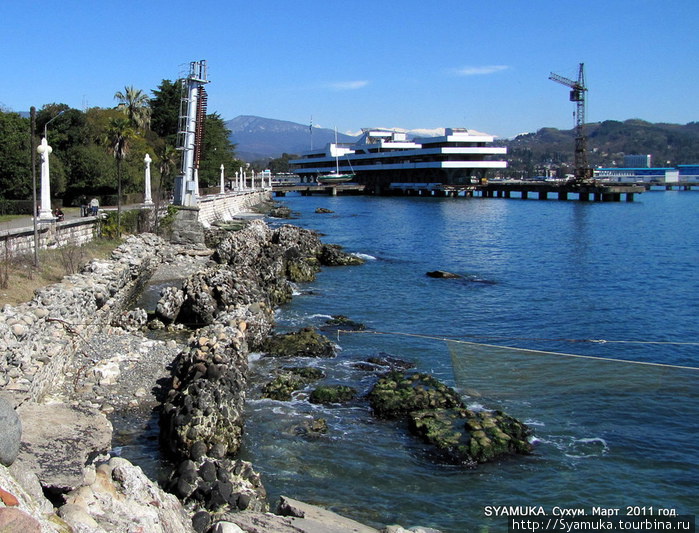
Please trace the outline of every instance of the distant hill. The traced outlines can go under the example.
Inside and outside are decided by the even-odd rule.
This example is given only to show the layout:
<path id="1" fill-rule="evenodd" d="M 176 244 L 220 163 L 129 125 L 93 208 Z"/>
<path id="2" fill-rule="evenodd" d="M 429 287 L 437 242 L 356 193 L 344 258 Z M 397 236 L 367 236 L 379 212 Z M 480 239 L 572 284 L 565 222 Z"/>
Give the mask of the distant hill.
<path id="1" fill-rule="evenodd" d="M 699 122 L 692 122 L 685 125 L 661 123 L 653 123 L 635 119 L 622 122 L 618 121 L 607 121 L 585 125 L 588 139 L 589 163 L 593 166 L 611 167 L 623 165 L 623 155 L 640 154 L 652 154 L 652 166 L 669 166 L 699 163 Z M 550 128 L 543 128 L 534 133 L 522 134 L 511 140 L 498 142 L 508 147 L 509 169 L 520 170 L 533 174 L 537 169 L 549 166 L 573 165 L 573 158 L 575 131 Z"/>
<path id="2" fill-rule="evenodd" d="M 624 121 L 609 121 L 587 124 L 589 161 L 592 166 L 614 167 L 622 165 L 624 154 L 651 154 L 653 166 L 669 166 L 699 163 L 699 122 L 692 122 L 685 125 L 662 123 L 652 123 L 636 119 Z M 231 131 L 231 139 L 237 146 L 236 153 L 242 159 L 248 162 L 277 158 L 284 153 L 299 154 L 311 149 L 311 138 L 309 126 L 287 121 L 242 115 L 225 123 Z M 509 140 L 497 140 L 497 144 L 508 147 L 508 168 L 513 171 L 520 171 L 533 175 L 546 167 L 573 166 L 574 130 L 563 130 L 545 127 L 534 133 L 523 134 Z M 318 148 L 334 141 L 335 133 L 332 129 L 313 127 L 313 147 Z M 354 142 L 358 138 L 338 133 L 338 142 Z"/>
<path id="3" fill-rule="evenodd" d="M 311 150 L 311 135 L 309 126 L 287 121 L 242 115 L 226 122 L 226 126 L 231 130 L 230 140 L 237 145 L 236 154 L 246 162 L 251 162 L 280 157 L 283 153 L 298 154 Z M 314 148 L 322 147 L 335 140 L 335 132 L 331 129 L 313 127 L 312 140 Z M 356 142 L 356 137 L 338 133 L 337 137 L 339 142 Z"/>

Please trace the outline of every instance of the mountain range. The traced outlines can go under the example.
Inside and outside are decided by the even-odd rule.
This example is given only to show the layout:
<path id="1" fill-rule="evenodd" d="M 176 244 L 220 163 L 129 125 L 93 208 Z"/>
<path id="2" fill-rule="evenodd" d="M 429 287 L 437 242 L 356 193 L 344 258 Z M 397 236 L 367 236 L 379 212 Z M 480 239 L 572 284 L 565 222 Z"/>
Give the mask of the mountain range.
<path id="1" fill-rule="evenodd" d="M 251 162 L 280 157 L 283 153 L 298 154 L 320 147 L 335 141 L 335 130 L 316 127 L 312 127 L 312 136 L 310 126 L 292 122 L 246 115 L 242 115 L 224 123 L 231 132 L 230 139 L 236 146 L 236 155 L 247 162 Z M 354 142 L 358 138 L 340 133 L 336 133 L 338 142 Z"/>

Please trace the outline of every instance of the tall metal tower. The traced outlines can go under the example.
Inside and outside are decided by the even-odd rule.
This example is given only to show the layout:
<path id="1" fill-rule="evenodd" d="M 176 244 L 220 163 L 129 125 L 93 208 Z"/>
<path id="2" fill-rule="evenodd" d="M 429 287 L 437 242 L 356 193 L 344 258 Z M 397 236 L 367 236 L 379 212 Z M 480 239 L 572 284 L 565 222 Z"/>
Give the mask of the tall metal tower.
<path id="1" fill-rule="evenodd" d="M 589 167 L 587 157 L 587 140 L 585 132 L 585 94 L 588 90 L 585 85 L 584 72 L 584 63 L 580 63 L 578 77 L 577 81 L 572 80 L 553 73 L 548 78 L 562 84 L 570 88 L 570 101 L 576 102 L 576 110 L 575 114 L 576 122 L 576 132 L 574 157 L 575 173 L 576 180 L 581 181 L 592 178 L 592 169 Z"/>
<path id="2" fill-rule="evenodd" d="M 204 123 L 206 115 L 207 97 L 204 85 L 208 83 L 206 60 L 190 62 L 189 74 L 182 81 L 182 91 L 177 140 L 177 149 L 182 151 L 182 160 L 181 173 L 175 180 L 174 205 L 197 206 L 198 186 L 198 170 L 203 140 L 204 129 Z"/>

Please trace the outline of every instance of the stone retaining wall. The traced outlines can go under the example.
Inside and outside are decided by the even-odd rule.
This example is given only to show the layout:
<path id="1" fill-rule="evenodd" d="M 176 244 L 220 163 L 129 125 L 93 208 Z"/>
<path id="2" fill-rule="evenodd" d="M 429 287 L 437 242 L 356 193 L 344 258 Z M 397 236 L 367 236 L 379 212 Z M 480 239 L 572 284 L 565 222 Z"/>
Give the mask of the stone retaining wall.
<path id="1" fill-rule="evenodd" d="M 123 310 L 139 287 L 152 273 L 169 244 L 155 235 L 144 234 L 131 237 L 115 250 L 111 260 L 94 260 L 85 267 L 81 273 L 65 277 L 62 282 L 38 290 L 31 301 L 15 307 L 6 304 L 0 314 L 0 388 L 12 393 L 18 405 L 27 400 L 39 401 L 58 384 L 66 368 L 70 367 L 75 352 L 89 335 L 91 328 L 99 328 L 108 323 Z"/>
<path id="2" fill-rule="evenodd" d="M 97 217 L 85 217 L 87 218 L 76 219 L 60 222 L 42 222 L 38 224 L 39 248 L 43 249 L 64 246 L 68 244 L 81 245 L 93 240 L 97 227 Z M 32 254 L 34 249 L 34 227 L 26 227 L 4 231 L 0 233 L 0 251 L 13 255 Z"/>
<path id="3" fill-rule="evenodd" d="M 224 194 L 214 195 L 199 198 L 199 220 L 205 227 L 216 221 L 227 221 L 231 220 L 238 214 L 271 199 L 271 191 L 265 190 L 260 191 L 238 192 L 229 192 Z"/>

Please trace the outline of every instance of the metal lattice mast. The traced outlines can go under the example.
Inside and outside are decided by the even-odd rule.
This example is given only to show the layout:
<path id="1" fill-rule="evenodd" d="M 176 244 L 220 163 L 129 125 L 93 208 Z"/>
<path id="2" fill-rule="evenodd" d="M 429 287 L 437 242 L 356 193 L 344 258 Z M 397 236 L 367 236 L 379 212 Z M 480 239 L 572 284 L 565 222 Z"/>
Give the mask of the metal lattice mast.
<path id="1" fill-rule="evenodd" d="M 585 94 L 588 90 L 585 85 L 584 72 L 584 63 L 580 63 L 577 81 L 572 80 L 553 73 L 548 78 L 571 88 L 570 101 L 576 102 L 576 130 L 574 160 L 576 178 L 580 180 L 591 178 L 591 173 L 587 158 L 587 140 L 585 132 Z"/>
<path id="2" fill-rule="evenodd" d="M 182 95 L 178 128 L 177 143 L 177 149 L 182 151 L 182 160 L 181 175 L 176 178 L 174 204 L 188 206 L 197 206 L 197 192 L 196 172 L 199 162 L 203 137 L 203 126 L 206 113 L 206 92 L 203 85 L 208 84 L 206 60 L 191 62 L 188 76 L 182 80 Z"/>

